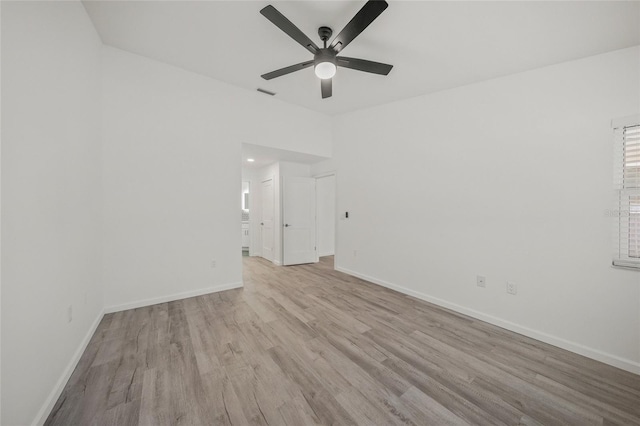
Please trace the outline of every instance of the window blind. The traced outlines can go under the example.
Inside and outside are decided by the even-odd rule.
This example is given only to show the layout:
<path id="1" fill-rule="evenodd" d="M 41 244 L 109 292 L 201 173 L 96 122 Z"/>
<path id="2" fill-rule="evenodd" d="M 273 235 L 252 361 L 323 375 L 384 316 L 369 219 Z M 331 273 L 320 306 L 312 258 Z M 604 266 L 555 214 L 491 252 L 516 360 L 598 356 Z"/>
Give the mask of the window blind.
<path id="1" fill-rule="evenodd" d="M 613 265 L 640 268 L 640 124 L 619 127 L 615 129 L 614 181 L 617 194 L 617 208 L 615 212 L 614 247 L 614 254 Z"/>

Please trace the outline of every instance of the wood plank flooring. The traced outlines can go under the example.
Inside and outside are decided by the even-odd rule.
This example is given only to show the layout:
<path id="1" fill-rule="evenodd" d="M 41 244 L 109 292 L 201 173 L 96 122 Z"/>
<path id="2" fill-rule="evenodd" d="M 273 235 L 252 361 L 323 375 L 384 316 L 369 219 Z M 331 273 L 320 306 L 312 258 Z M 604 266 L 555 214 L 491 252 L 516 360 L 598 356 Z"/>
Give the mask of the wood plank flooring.
<path id="1" fill-rule="evenodd" d="M 105 316 L 48 419 L 46 425 L 303 425 L 312 424 L 409 425 L 476 424 L 483 425 L 640 424 L 640 377 L 332 270 L 333 258 L 322 258 L 321 264 L 279 268 L 259 258 L 244 258 L 244 288 L 121 312 Z"/>

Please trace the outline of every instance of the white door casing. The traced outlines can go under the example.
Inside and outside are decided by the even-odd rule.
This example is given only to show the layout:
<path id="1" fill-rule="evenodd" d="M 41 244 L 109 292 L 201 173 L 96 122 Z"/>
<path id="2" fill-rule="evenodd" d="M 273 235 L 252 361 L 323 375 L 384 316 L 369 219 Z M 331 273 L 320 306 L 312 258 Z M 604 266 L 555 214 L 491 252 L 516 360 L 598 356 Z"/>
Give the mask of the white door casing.
<path id="1" fill-rule="evenodd" d="M 270 261 L 274 262 L 274 227 L 275 205 L 274 200 L 275 196 L 273 179 L 268 179 L 263 181 L 261 187 L 261 196 L 262 200 L 261 207 L 261 219 L 260 223 L 262 247 L 262 257 Z"/>
<path id="2" fill-rule="evenodd" d="M 316 177 L 317 211 L 317 250 L 319 256 L 327 256 L 335 254 L 335 219 L 336 215 L 335 202 L 335 187 L 336 183 L 335 174 L 329 174 L 320 177 Z"/>
<path id="3" fill-rule="evenodd" d="M 296 177 L 283 177 L 282 191 L 283 237 L 283 265 L 292 265 L 308 263 L 314 263 L 318 261 L 316 246 L 316 178 Z"/>

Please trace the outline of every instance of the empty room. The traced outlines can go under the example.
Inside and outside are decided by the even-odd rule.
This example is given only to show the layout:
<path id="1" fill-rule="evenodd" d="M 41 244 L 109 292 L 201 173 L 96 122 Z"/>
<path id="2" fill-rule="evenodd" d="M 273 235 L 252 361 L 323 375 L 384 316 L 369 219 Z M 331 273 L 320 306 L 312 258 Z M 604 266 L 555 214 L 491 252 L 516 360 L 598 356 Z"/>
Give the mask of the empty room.
<path id="1" fill-rule="evenodd" d="M 0 244 L 0 423 L 4 426 L 49 425 L 640 425 L 640 2 L 636 1 L 68 1 L 4 1 L 0 1 Z"/>

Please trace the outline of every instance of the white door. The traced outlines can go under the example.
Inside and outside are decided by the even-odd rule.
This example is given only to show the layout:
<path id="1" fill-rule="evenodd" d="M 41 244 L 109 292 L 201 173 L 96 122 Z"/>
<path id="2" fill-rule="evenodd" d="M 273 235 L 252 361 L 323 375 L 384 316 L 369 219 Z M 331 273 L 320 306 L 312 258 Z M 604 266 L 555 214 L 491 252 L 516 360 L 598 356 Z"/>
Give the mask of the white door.
<path id="1" fill-rule="evenodd" d="M 317 200 L 317 240 L 318 256 L 324 256 L 334 255 L 335 249 L 335 218 L 336 214 L 335 207 L 335 175 L 331 175 L 317 178 L 316 182 Z"/>
<path id="2" fill-rule="evenodd" d="M 269 179 L 262 182 L 261 195 L 262 199 L 261 216 L 261 224 L 262 257 L 273 262 L 274 258 L 274 190 L 273 179 Z"/>
<path id="3" fill-rule="evenodd" d="M 317 262 L 316 241 L 316 207 L 315 178 L 283 177 L 282 195 L 283 221 L 283 265 L 292 265 Z"/>

